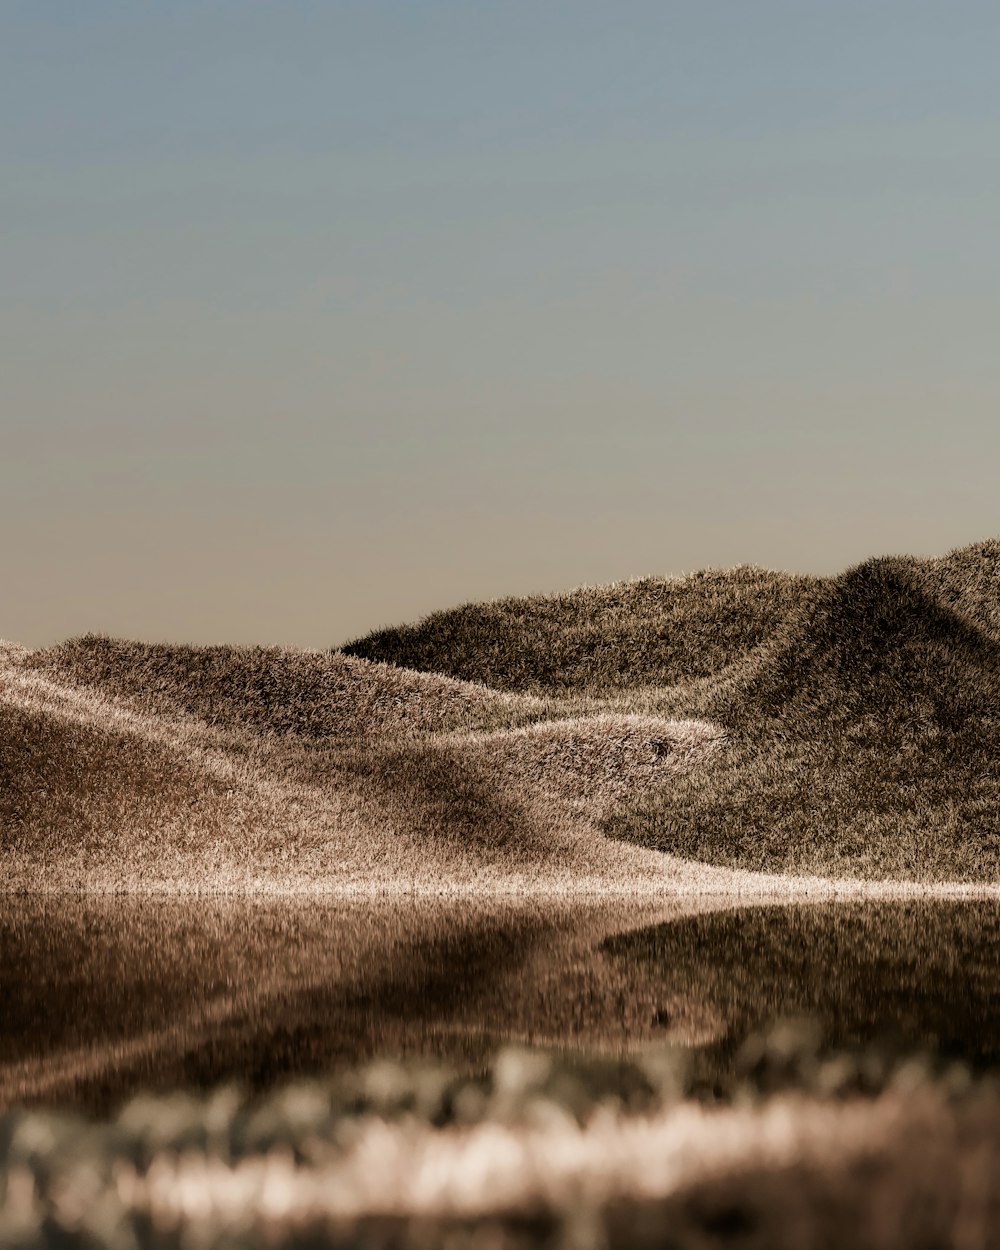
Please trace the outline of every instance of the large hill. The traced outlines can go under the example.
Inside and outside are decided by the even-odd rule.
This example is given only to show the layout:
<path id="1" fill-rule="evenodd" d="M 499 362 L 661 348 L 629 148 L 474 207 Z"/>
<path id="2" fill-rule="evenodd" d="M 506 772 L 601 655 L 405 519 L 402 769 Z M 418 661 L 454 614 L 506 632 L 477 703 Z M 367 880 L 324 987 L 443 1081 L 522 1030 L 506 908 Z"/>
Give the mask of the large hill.
<path id="1" fill-rule="evenodd" d="M 988 543 L 939 561 L 871 560 L 820 586 L 757 651 L 735 666 L 697 700 L 698 709 L 730 731 L 726 763 L 613 819 L 616 836 L 709 862 L 775 870 L 872 877 L 1000 881 L 1000 649 L 995 606 L 1000 598 L 1000 549 Z"/>
<path id="2" fill-rule="evenodd" d="M 743 566 L 727 570 L 709 570 L 678 578 L 652 578 L 579 589 L 563 594 L 504 599 L 437 612 L 415 624 L 383 629 L 343 646 L 343 653 L 423 671 L 434 671 L 504 690 L 538 693 L 618 691 L 644 685 L 661 686 L 713 673 L 746 655 L 769 636 L 818 585 L 817 579 Z"/>
<path id="3" fill-rule="evenodd" d="M 436 666 L 475 672 L 476 637 L 480 637 L 480 670 L 506 689 L 575 691 L 577 697 L 604 697 L 620 706 L 704 717 L 727 731 L 727 746 L 709 764 L 610 815 L 603 826 L 612 836 L 702 862 L 761 871 L 884 879 L 1000 881 L 1000 542 L 991 539 L 933 559 L 875 558 L 830 579 L 796 577 L 747 568 L 461 608 L 351 644 L 348 651 L 417 666 L 427 656 Z"/>

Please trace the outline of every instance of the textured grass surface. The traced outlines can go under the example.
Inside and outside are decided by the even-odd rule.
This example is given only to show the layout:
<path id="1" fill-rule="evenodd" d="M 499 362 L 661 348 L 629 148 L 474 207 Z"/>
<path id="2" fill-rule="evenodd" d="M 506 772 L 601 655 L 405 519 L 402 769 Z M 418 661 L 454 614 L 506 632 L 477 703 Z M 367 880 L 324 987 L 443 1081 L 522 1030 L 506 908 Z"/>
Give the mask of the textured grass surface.
<path id="1" fill-rule="evenodd" d="M 813 579 L 742 568 L 455 609 L 325 654 L 274 648 L 165 646 L 87 637 L 33 653 L 6 644 L 0 651 L 0 848 L 5 886 L 18 889 L 557 891 L 772 890 L 777 882 L 752 881 L 746 873 L 876 881 L 1000 884 L 1000 542 L 986 542 L 934 560 L 871 560 L 835 578 Z"/>
<path id="2" fill-rule="evenodd" d="M 604 710 L 586 712 L 440 677 L 325 653 L 256 648 L 163 647 L 91 637 L 35 653 L 7 647 L 0 656 L 0 813 L 4 885 L 9 889 L 165 890 L 508 890 L 649 889 L 678 877 L 678 871 L 653 852 L 617 846 L 599 832 L 596 821 L 660 779 L 702 765 L 721 744 L 721 731 L 710 723 Z"/>
<path id="3" fill-rule="evenodd" d="M 995 607 L 1000 600 L 1000 548 L 991 543 L 934 563 L 898 559 L 870 561 L 827 583 L 751 658 L 724 674 L 695 704 L 730 730 L 730 747 L 724 767 L 715 768 L 615 819 L 615 835 L 691 858 L 749 868 L 853 876 L 997 881 L 1000 877 L 1000 655 Z"/>
<path id="4" fill-rule="evenodd" d="M 555 597 L 481 605 L 434 615 L 417 626 L 382 632 L 347 648 L 353 653 L 471 673 L 477 647 L 494 684 L 512 691 L 539 691 L 572 686 L 578 699 L 651 714 L 702 717 L 726 730 L 726 747 L 705 766 L 660 785 L 608 816 L 603 829 L 616 838 L 700 862 L 754 871 L 889 880 L 997 882 L 1000 878 L 1000 543 L 990 540 L 935 559 L 872 559 L 832 579 L 804 579 L 743 569 L 669 582 L 643 582 Z M 550 640 L 563 634 L 572 641 L 562 650 Z"/>
<path id="5" fill-rule="evenodd" d="M 506 599 L 434 613 L 417 624 L 384 629 L 345 645 L 343 653 L 423 671 L 436 671 L 504 690 L 542 694 L 629 690 L 638 686 L 663 686 L 710 674 L 742 658 L 770 636 L 818 583 L 814 579 L 743 566 L 728 570 L 708 570 L 683 578 L 649 578 L 602 587 L 583 588 L 565 594 Z"/>

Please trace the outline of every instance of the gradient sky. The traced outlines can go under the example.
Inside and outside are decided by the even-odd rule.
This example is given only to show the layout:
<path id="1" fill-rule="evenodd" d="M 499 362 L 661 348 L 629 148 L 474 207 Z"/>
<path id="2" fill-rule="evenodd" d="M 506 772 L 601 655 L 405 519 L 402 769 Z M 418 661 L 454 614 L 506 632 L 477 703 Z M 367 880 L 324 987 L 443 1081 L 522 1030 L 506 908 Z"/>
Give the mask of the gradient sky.
<path id="1" fill-rule="evenodd" d="M 371 628 L 467 600 L 743 562 L 828 573 L 877 552 L 933 553 L 1000 532 L 1000 10 L 995 3 L 852 0 L 564 0 L 283 2 L 10 0 L 0 6 L 0 636 L 35 646 L 89 630 L 153 639 L 336 644 Z"/>

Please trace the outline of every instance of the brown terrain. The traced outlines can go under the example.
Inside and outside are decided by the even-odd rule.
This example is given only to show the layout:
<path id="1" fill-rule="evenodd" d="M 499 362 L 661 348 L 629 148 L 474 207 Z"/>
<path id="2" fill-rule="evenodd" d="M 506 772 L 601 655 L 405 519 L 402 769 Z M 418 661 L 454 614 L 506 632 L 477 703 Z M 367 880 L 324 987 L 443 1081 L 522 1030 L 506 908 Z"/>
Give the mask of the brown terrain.
<path id="1" fill-rule="evenodd" d="M 0 647 L 0 849 L 6 889 L 150 892 L 655 892 L 675 888 L 719 893 L 801 890 L 884 890 L 919 884 L 978 891 L 996 886 L 1000 862 L 1000 544 L 988 541 L 935 560 L 875 559 L 832 579 L 805 578 L 744 568 L 458 608 L 334 651 L 148 644 L 86 636 L 43 650 Z"/>

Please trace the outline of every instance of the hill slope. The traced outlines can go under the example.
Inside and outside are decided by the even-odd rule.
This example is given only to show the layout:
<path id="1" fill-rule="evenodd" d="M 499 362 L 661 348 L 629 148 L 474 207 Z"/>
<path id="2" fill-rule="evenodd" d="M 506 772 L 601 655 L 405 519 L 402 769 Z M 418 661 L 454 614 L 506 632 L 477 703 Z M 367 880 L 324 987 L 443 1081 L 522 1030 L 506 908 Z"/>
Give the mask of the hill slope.
<path id="1" fill-rule="evenodd" d="M 720 743 L 719 728 L 703 722 L 628 715 L 556 716 L 539 700 L 353 658 L 287 649 L 159 646 L 88 637 L 35 653 L 7 646 L 0 653 L 0 855 L 6 888 L 258 890 L 649 889 L 677 877 L 678 869 L 656 853 L 611 842 L 597 829 L 597 820 L 663 778 L 705 764 Z"/>
<path id="2" fill-rule="evenodd" d="M 423 671 L 434 671 L 504 690 L 546 693 L 612 692 L 643 685 L 664 686 L 709 674 L 738 660 L 767 638 L 818 584 L 818 580 L 744 566 L 728 570 L 710 570 L 682 578 L 656 578 L 576 590 L 564 594 L 505 599 L 437 612 L 416 624 L 385 629 L 345 645 L 342 653 Z"/>
<path id="3" fill-rule="evenodd" d="M 885 559 L 868 561 L 815 590 L 765 645 L 734 668 L 701 701 L 698 711 L 720 721 L 732 734 L 727 760 L 613 820 L 615 836 L 704 861 L 761 869 L 930 880 L 1000 880 L 1000 648 L 994 628 L 1000 555 L 996 544 L 982 544 L 939 560 Z"/>

